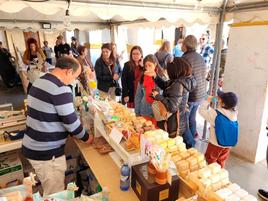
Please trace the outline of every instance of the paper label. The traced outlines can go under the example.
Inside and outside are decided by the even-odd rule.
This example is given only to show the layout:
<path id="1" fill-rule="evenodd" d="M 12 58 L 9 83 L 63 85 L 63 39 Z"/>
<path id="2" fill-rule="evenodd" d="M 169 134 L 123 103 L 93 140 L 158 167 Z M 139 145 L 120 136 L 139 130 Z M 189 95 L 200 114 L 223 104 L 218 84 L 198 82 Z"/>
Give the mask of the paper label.
<path id="1" fill-rule="evenodd" d="M 168 199 L 169 195 L 169 189 L 165 189 L 167 190 L 160 191 L 159 194 L 159 201 L 163 200 Z"/>
<path id="2" fill-rule="evenodd" d="M 141 135 L 140 142 L 140 150 L 141 158 L 144 159 L 147 157 L 146 152 L 146 148 L 148 141 L 143 135 Z"/>
<path id="3" fill-rule="evenodd" d="M 139 194 L 140 196 L 141 194 L 141 186 L 137 180 L 136 183 L 136 189 Z"/>
<path id="4" fill-rule="evenodd" d="M 116 144 L 120 144 L 121 141 L 123 137 L 122 133 L 116 128 L 113 128 L 110 134 L 110 136 Z"/>

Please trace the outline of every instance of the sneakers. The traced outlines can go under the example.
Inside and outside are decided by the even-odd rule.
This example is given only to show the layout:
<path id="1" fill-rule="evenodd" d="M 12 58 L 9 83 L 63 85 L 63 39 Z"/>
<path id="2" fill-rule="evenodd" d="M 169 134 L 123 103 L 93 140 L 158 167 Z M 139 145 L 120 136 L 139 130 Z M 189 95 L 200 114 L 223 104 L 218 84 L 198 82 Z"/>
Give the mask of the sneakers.
<path id="1" fill-rule="evenodd" d="M 268 191 L 265 191 L 261 189 L 258 190 L 258 195 L 263 199 L 267 201 L 268 201 Z"/>

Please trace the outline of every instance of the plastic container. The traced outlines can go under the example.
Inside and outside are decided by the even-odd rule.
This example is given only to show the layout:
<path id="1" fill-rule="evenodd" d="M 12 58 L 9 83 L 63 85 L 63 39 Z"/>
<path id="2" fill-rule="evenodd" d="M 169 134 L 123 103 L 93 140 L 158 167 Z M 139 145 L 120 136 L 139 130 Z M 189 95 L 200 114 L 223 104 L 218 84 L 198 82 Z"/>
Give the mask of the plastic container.
<path id="1" fill-rule="evenodd" d="M 128 191 L 130 187 L 130 171 L 131 171 L 129 166 L 127 165 L 129 164 L 123 164 L 120 171 L 120 189 L 123 191 Z"/>

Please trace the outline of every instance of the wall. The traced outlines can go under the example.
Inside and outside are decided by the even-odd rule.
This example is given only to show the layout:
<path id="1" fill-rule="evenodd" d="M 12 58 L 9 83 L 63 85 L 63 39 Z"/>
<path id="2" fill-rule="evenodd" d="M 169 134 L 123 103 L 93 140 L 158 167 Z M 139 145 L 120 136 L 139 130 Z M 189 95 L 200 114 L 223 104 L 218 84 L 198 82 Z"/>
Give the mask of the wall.
<path id="1" fill-rule="evenodd" d="M 24 52 L 26 48 L 25 43 L 23 32 L 24 31 L 18 30 L 7 30 L 6 32 L 8 47 L 12 55 L 15 55 L 14 47 L 13 46 L 13 42 L 15 46 L 16 47 L 18 48 L 20 52 Z"/>
<path id="2" fill-rule="evenodd" d="M 0 40 L 3 44 L 3 47 L 7 47 L 7 44 L 5 32 L 4 30 L 0 30 Z"/>
<path id="3" fill-rule="evenodd" d="M 266 157 L 267 138 L 265 129 L 268 116 L 268 89 L 267 91 L 268 75 L 267 61 L 268 55 L 268 25 L 262 26 L 246 26 L 232 27 L 230 31 L 230 42 L 227 56 L 224 86 L 224 91 L 233 91 L 239 95 L 239 117 L 238 117 L 240 128 L 240 134 L 238 146 L 233 149 L 234 153 L 235 153 L 253 162 L 258 162 Z"/>

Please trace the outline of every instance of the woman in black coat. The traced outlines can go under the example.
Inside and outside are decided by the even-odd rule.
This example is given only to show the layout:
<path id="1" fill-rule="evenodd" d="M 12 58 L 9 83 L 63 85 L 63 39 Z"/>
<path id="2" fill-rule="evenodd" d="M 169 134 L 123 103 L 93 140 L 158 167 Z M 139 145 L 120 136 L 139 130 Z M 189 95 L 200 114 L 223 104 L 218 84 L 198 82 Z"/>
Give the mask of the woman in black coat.
<path id="1" fill-rule="evenodd" d="M 166 128 L 170 137 L 176 137 L 177 134 L 183 135 L 186 129 L 184 125 L 187 124 L 186 112 L 185 111 L 186 106 L 189 92 L 194 89 L 196 83 L 195 79 L 192 75 L 192 70 L 191 66 L 185 59 L 179 58 L 175 58 L 172 62 L 167 65 L 167 72 L 169 77 L 169 81 L 165 81 L 158 76 L 154 72 L 155 81 L 158 87 L 163 90 L 162 96 L 158 91 L 153 91 L 152 95 L 156 100 L 162 102 L 168 112 L 171 113 L 166 121 L 158 121 L 157 123 L 158 127 L 165 130 Z M 179 123 L 179 129 L 178 126 L 178 121 Z M 176 118 L 179 117 L 179 119 Z"/>
<path id="2" fill-rule="evenodd" d="M 135 46 L 131 49 L 130 56 L 130 60 L 124 64 L 121 81 L 122 83 L 122 100 L 123 104 L 127 103 L 128 108 L 134 108 L 135 106 L 134 101 L 137 88 L 139 82 L 143 71 L 143 60 L 142 62 L 143 57 L 143 53 L 141 47 L 137 46 Z"/>
<path id="3" fill-rule="evenodd" d="M 102 51 L 101 57 L 97 59 L 96 63 L 95 64 L 95 69 L 97 81 L 97 87 L 99 91 L 100 98 L 103 99 L 110 98 L 114 100 L 116 99 L 115 92 L 116 82 L 117 82 L 119 78 L 120 70 L 119 70 L 112 52 L 112 47 L 110 43 L 107 43 L 103 44 L 101 49 Z"/>

